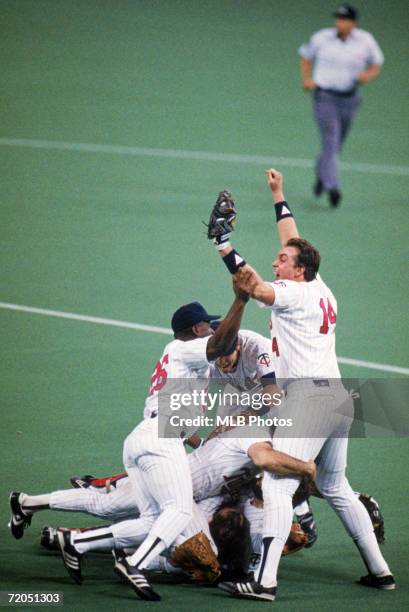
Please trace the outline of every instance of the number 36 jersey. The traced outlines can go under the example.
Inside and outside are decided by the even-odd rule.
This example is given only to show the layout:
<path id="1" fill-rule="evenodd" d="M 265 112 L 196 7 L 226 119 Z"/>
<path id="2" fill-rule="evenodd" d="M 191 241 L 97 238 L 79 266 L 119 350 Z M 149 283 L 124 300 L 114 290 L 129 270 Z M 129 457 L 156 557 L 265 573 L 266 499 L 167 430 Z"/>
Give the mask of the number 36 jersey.
<path id="1" fill-rule="evenodd" d="M 275 367 L 277 379 L 316 378 L 340 378 L 340 373 L 336 357 L 335 346 L 335 330 L 337 318 L 337 303 L 334 296 L 318 274 L 315 280 L 308 282 L 299 282 L 288 280 L 277 280 L 271 283 L 275 293 L 275 303 L 271 306 L 267 306 L 259 302 L 260 307 L 271 308 L 271 324 L 272 350 L 275 357 Z"/>
<path id="2" fill-rule="evenodd" d="M 157 363 L 151 378 L 151 385 L 149 394 L 145 401 L 144 418 L 149 418 L 158 413 L 158 393 L 162 393 L 161 404 L 167 394 L 186 392 L 187 393 L 192 390 L 189 385 L 190 381 L 193 385 L 194 389 L 199 390 L 206 387 L 208 382 L 210 367 L 206 354 L 207 344 L 211 336 L 210 335 L 203 338 L 198 338 L 188 341 L 174 340 L 167 344 L 160 359 Z"/>

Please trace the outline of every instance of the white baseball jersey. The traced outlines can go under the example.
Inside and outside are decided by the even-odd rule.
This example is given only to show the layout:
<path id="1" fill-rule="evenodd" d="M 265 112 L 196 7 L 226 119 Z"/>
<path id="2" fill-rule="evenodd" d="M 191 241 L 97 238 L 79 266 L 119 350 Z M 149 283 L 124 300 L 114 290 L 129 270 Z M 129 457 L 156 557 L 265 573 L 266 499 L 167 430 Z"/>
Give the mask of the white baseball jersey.
<path id="1" fill-rule="evenodd" d="M 210 365 L 207 359 L 206 354 L 207 344 L 211 336 L 209 336 L 188 341 L 174 340 L 166 345 L 160 359 L 157 363 L 151 379 L 151 386 L 149 394 L 145 401 L 144 418 L 150 418 L 153 414 L 158 412 L 158 392 L 167 393 L 167 387 L 172 386 L 171 381 L 180 381 L 200 379 L 204 380 L 208 378 Z"/>
<path id="2" fill-rule="evenodd" d="M 213 362 L 210 367 L 210 378 L 231 382 L 234 387 L 242 391 L 260 390 L 261 386 L 260 380 L 265 376 L 270 375 L 274 370 L 273 358 L 270 341 L 263 336 L 255 332 L 247 330 L 239 330 L 238 337 L 241 351 L 237 366 L 233 372 L 225 373 Z"/>
<path id="3" fill-rule="evenodd" d="M 249 447 L 256 442 L 272 441 L 267 431 L 265 437 L 255 438 L 214 438 L 199 448 L 189 455 L 189 463 L 192 476 L 193 494 L 196 501 L 204 499 L 208 497 L 220 495 L 226 483 L 225 477 L 233 475 L 237 470 L 246 467 L 253 470 L 254 466 L 247 454 Z M 237 428 L 236 435 L 240 435 L 245 430 L 242 428 Z M 259 429 L 262 436 L 264 431 Z"/>
<path id="4" fill-rule="evenodd" d="M 258 301 L 259 306 L 272 309 L 271 316 L 271 324 L 272 350 L 275 356 L 276 379 L 303 378 L 341 378 L 335 351 L 335 329 L 337 317 L 337 303 L 334 296 L 318 274 L 315 280 L 308 282 L 298 282 L 290 280 L 277 280 L 271 283 L 275 293 L 275 303 L 271 306 L 267 306 Z"/>

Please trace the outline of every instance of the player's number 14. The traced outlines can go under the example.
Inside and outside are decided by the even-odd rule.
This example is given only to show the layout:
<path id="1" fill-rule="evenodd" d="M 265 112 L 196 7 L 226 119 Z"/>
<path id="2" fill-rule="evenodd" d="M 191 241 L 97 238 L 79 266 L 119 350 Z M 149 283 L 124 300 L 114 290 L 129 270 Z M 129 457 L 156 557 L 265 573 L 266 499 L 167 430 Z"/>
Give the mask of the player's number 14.
<path id="1" fill-rule="evenodd" d="M 319 304 L 323 314 L 323 321 L 321 326 L 319 330 L 320 334 L 327 334 L 329 329 L 329 324 L 335 324 L 337 320 L 337 315 L 331 304 L 330 300 L 327 297 L 327 305 L 322 297 Z M 272 350 L 278 358 L 280 355 L 277 339 L 276 337 L 272 337 Z"/>
<path id="2" fill-rule="evenodd" d="M 327 334 L 329 329 L 329 324 L 335 324 L 337 320 L 337 315 L 333 308 L 329 299 L 327 297 L 327 304 L 325 304 L 325 300 L 321 297 L 319 304 L 322 310 L 323 314 L 323 321 L 319 331 L 320 331 L 320 334 Z"/>

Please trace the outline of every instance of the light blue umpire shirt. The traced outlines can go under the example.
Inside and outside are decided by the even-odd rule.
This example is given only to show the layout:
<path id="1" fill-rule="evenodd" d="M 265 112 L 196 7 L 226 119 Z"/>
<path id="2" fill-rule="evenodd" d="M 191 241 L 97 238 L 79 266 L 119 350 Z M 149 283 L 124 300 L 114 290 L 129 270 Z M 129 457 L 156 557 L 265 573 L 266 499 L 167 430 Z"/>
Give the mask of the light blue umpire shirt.
<path id="1" fill-rule="evenodd" d="M 358 74 L 372 65 L 382 65 L 384 61 L 384 56 L 373 35 L 363 29 L 354 28 L 344 41 L 338 36 L 336 28 L 325 28 L 313 34 L 309 41 L 299 48 L 299 54 L 304 58 L 314 62 L 313 73 L 312 77 L 318 87 L 334 91 L 345 92 L 353 90 L 358 84 Z"/>

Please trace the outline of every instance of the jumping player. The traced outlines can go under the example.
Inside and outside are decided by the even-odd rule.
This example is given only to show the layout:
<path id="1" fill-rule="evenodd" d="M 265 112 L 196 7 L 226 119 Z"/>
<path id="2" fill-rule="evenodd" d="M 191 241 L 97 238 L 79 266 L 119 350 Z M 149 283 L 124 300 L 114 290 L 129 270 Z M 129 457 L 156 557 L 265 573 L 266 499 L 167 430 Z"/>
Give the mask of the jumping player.
<path id="1" fill-rule="evenodd" d="M 320 254 L 309 242 L 300 238 L 292 213 L 284 197 L 282 189 L 282 174 L 271 168 L 267 173 L 267 180 L 274 198 L 278 231 L 282 247 L 273 263 L 275 282 L 265 282 L 230 245 L 228 227 L 216 219 L 216 231 L 212 237 L 212 216 L 208 236 L 214 238 L 215 245 L 227 267 L 246 291 L 263 306 L 271 309 L 272 348 L 276 356 L 275 367 L 278 380 L 283 379 L 286 390 L 285 411 L 300 427 L 292 438 L 281 426 L 275 430 L 274 443 L 276 448 L 302 459 L 319 458 L 316 483 L 320 492 L 337 513 L 359 550 L 369 573 L 358 581 L 361 585 L 387 590 L 395 588 L 395 581 L 380 551 L 368 513 L 353 492 L 345 475 L 348 435 L 353 413 L 352 403 L 341 382 L 335 351 L 335 328 L 337 317 L 337 306 L 335 298 L 318 274 Z M 224 583 L 224 589 L 233 595 L 263 600 L 275 600 L 277 587 L 277 570 L 283 547 L 290 531 L 292 516 L 292 497 L 300 482 L 297 477 L 279 478 L 267 472 L 263 480 L 264 517 L 262 558 L 254 579 L 244 583 Z M 218 214 L 224 208 L 230 216 L 235 207 L 225 191 L 216 204 Z"/>

